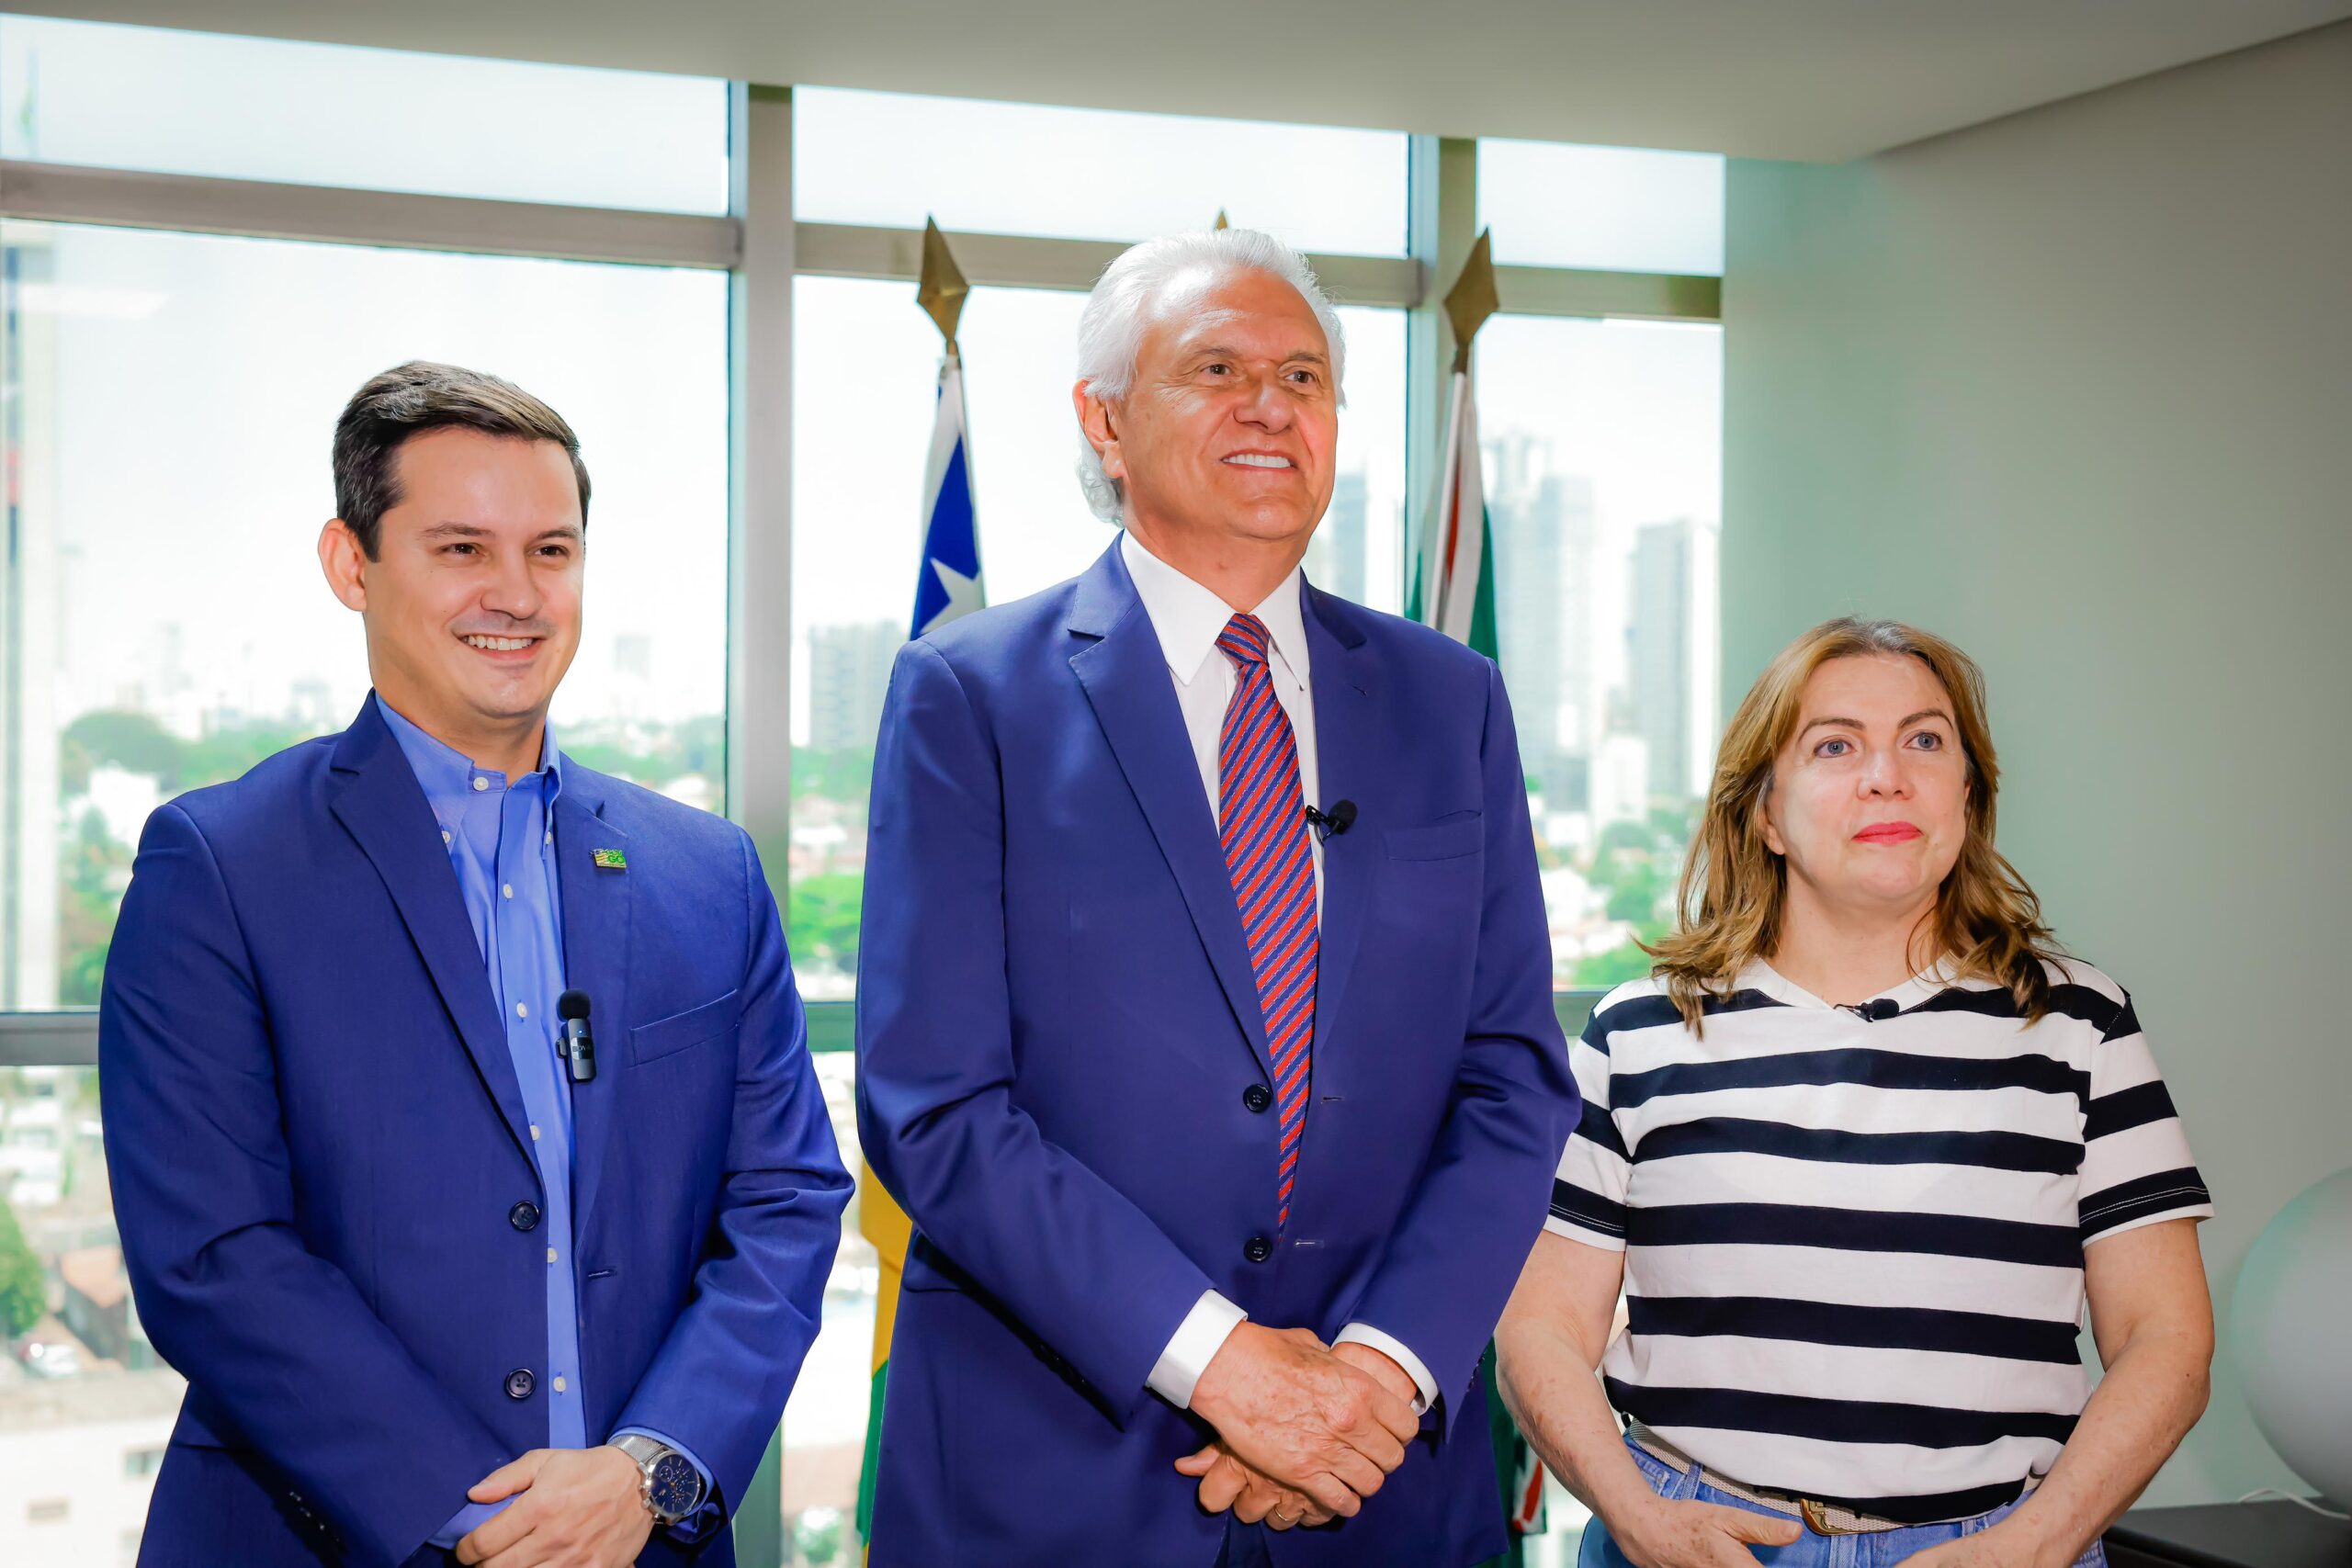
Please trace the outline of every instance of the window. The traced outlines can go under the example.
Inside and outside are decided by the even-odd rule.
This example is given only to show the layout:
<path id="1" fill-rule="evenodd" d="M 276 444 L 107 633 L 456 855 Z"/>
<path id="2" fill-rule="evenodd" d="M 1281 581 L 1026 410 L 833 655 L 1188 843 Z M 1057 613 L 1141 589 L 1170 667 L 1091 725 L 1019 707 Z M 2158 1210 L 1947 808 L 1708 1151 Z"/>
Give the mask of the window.
<path id="1" fill-rule="evenodd" d="M 723 783 L 727 500 L 725 279 L 714 274 L 11 222 L 0 229 L 0 338 L 16 396 L 5 434 L 19 555 L 0 568 L 21 617 L 10 660 L 9 907 L 0 1008 L 93 1005 L 113 918 L 144 816 L 173 794 L 235 775 L 284 745 L 347 724 L 368 686 L 359 626 L 321 581 L 311 541 L 334 508 L 328 451 L 334 410 L 373 372 L 410 357 L 445 358 L 503 375 L 546 398 L 574 424 L 594 482 L 584 638 L 554 716 L 568 754 L 717 810 Z"/>
<path id="2" fill-rule="evenodd" d="M 578 204 L 629 213 L 616 231 L 718 234 L 729 200 L 728 83 L 0 16 L 0 157 L 77 168 L 212 180 L 340 187 L 333 201 L 286 189 L 238 193 L 295 211 L 366 210 L 392 232 L 291 224 L 306 242 L 118 228 L 119 210 L 0 225 L 0 1013 L 92 1005 L 141 822 L 158 802 L 348 721 L 368 684 L 359 629 L 318 581 L 311 541 L 334 505 L 327 454 L 333 413 L 368 374 L 409 357 L 444 358 L 508 376 L 572 421 L 594 479 L 585 639 L 553 714 L 566 752 L 713 811 L 727 809 L 730 371 L 772 383 L 779 367 L 729 364 L 729 276 L 666 265 L 690 244 L 622 265 L 435 252 L 385 215 L 428 211 L 531 233 L 485 249 L 554 250 L 548 219 L 438 199 Z M 792 94 L 794 204 L 802 222 L 1000 234 L 996 256 L 1050 255 L 1027 288 L 978 288 L 960 328 L 987 601 L 1001 604 L 1082 571 L 1116 537 L 1081 502 L 1069 394 L 1080 294 L 1060 291 L 1084 245 L 1207 225 L 1218 211 L 1321 254 L 1392 259 L 1347 267 L 1365 299 L 1342 310 L 1351 358 L 1334 497 L 1306 560 L 1316 582 L 1380 609 L 1401 607 L 1408 519 L 1428 502 L 1405 457 L 1408 367 L 1407 136 L 802 87 Z M 1662 914 L 1712 741 L 1720 336 L 1713 328 L 1515 316 L 1492 321 L 1478 344 L 1504 662 L 1518 705 L 1564 987 L 1614 979 Z M 886 678 L 909 629 L 939 344 L 910 284 L 804 274 L 793 281 L 790 602 L 743 594 L 753 626 L 790 633 L 790 845 L 775 856 L 822 1089 L 846 1158 L 857 1164 L 851 1031 L 869 774 Z M 186 1385 L 153 1356 L 128 1292 L 107 1179 L 94 1071 L 28 1054 L 0 1018 L 1 1559 L 135 1553 L 151 1483 Z M 1506 265 L 1709 274 L 1721 270 L 1721 159 L 1492 141 L 1482 146 L 1479 211 Z M 824 1325 L 786 1413 L 782 1527 L 800 1559 L 850 1553 L 880 1269 L 853 1225 L 826 1292 Z M 887 250 L 835 231 L 802 265 Z M 753 777 L 738 808 L 755 818 L 781 780 Z"/>
<path id="3" fill-rule="evenodd" d="M 1648 971 L 1635 939 L 1656 939 L 1670 922 L 1676 880 L 1711 766 L 1716 732 L 1715 551 L 1720 525 L 1721 333 L 1714 327 L 1499 316 L 1477 336 L 1476 367 L 1487 502 L 1494 536 L 1499 660 L 1510 683 L 1538 840 L 1559 985 L 1602 987 Z"/>
<path id="4" fill-rule="evenodd" d="M 0 157 L 150 172 L 629 209 L 722 213 L 728 202 L 726 84 L 710 80 L 394 51 L 13 16 L 0 17 Z"/>
<path id="5" fill-rule="evenodd" d="M 1074 238 L 1136 240 L 1209 225 L 1222 209 L 1236 225 L 1263 229 L 1306 251 L 1401 255 L 1406 249 L 1406 137 L 1400 134 L 802 87 L 795 91 L 795 205 L 801 220 L 920 229 L 928 215 L 946 230 Z"/>
<path id="6" fill-rule="evenodd" d="M 1493 255 L 1498 264 L 1715 276 L 1723 272 L 1724 161 L 1717 155 L 1486 139 L 1478 143 L 1478 223 L 1493 230 Z"/>
<path id="7" fill-rule="evenodd" d="M 0 1562 L 96 1562 L 107 1542 L 137 1533 L 144 1519 L 150 1486 L 178 1414 L 187 1383 L 155 1357 L 132 1303 L 115 1223 L 100 1129 L 96 1074 L 89 1068 L 0 1067 L 0 1343 L 8 1363 L 0 1367 Z M 72 1526 L 69 1538 L 12 1542 L 18 1517 L 26 1525 Z"/>

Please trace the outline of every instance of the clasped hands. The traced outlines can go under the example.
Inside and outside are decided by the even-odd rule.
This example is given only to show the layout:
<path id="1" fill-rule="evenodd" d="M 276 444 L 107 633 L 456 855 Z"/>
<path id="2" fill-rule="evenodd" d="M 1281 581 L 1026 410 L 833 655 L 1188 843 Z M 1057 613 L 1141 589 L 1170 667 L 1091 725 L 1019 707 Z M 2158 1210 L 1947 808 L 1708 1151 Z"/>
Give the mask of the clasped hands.
<path id="1" fill-rule="evenodd" d="M 1245 1321 L 1233 1330 L 1197 1381 L 1190 1408 L 1216 1429 L 1216 1439 L 1175 1464 L 1180 1472 L 1197 1479 L 1199 1502 L 1211 1514 L 1230 1510 L 1245 1523 L 1264 1522 L 1278 1530 L 1353 1516 L 1398 1465 L 1419 1426 L 1411 1407 L 1416 1392 L 1411 1377 L 1389 1357 L 1352 1341 L 1329 1348 L 1306 1328 L 1272 1329 Z"/>
<path id="2" fill-rule="evenodd" d="M 459 1563 L 486 1568 L 612 1568 L 635 1562 L 650 1532 L 653 1519 L 642 1498 L 642 1474 L 635 1461 L 616 1449 L 605 1447 L 582 1450 L 535 1450 L 492 1473 L 469 1490 L 469 1500 L 479 1505 L 515 1500 L 461 1540 L 455 1551 Z"/>

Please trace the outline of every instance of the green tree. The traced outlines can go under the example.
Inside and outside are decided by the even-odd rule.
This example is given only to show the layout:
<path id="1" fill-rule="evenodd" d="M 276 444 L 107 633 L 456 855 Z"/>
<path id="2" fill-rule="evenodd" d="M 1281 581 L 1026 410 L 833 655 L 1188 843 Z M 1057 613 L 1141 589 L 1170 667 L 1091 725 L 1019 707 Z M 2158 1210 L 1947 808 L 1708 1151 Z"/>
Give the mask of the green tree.
<path id="1" fill-rule="evenodd" d="M 11 1339 L 30 1330 L 47 1311 L 47 1291 L 42 1267 L 27 1242 L 13 1210 L 5 1202 L 0 1201 L 0 1333 Z"/>
<path id="2" fill-rule="evenodd" d="M 793 879 L 789 891 L 787 929 L 793 952 L 802 958 L 824 959 L 846 972 L 854 972 L 857 960 L 863 884 L 862 873 L 835 873 Z"/>
<path id="3" fill-rule="evenodd" d="M 265 759 L 309 738 L 309 731 L 273 720 L 220 726 L 198 740 L 184 743 L 178 778 L 163 783 L 167 792 L 193 788 L 240 777 Z"/>
<path id="4" fill-rule="evenodd" d="M 119 903 L 133 858 L 131 850 L 109 836 L 103 815 L 93 808 L 85 811 L 62 850 L 59 942 L 60 963 L 60 1004 L 66 1006 L 95 1006 L 98 1002 L 104 966 L 117 917 Z"/>
<path id="5" fill-rule="evenodd" d="M 1646 856 L 1628 858 L 1606 902 L 1607 918 L 1639 924 L 1655 920 L 1659 911 L 1659 905 L 1668 894 L 1665 874 L 1655 859 Z"/>
<path id="6" fill-rule="evenodd" d="M 564 754 L 586 767 L 650 787 L 661 788 L 679 779 L 699 775 L 708 781 L 715 800 L 723 789 L 726 754 L 724 719 L 718 716 L 700 716 L 666 727 L 641 728 L 635 726 L 616 734 L 612 726 L 558 735 Z"/>
<path id="7" fill-rule="evenodd" d="M 797 747 L 792 753 L 791 793 L 795 798 L 815 798 L 848 802 L 865 800 L 872 778 L 875 756 L 873 748 L 835 750 Z"/>
<path id="8" fill-rule="evenodd" d="M 796 1560 L 820 1568 L 833 1563 L 841 1553 L 842 1543 L 842 1518 L 839 1510 L 820 1507 L 806 1510 L 793 1522 L 793 1545 Z"/>
<path id="9" fill-rule="evenodd" d="M 66 728 L 62 739 L 79 754 L 74 759 L 85 787 L 90 766 L 108 765 L 154 778 L 168 794 L 177 792 L 185 760 L 185 743 L 165 730 L 153 715 L 129 710 L 97 710 L 80 716 Z"/>
<path id="10" fill-rule="evenodd" d="M 1653 960 L 1634 942 L 1629 941 L 1613 950 L 1578 960 L 1572 967 L 1570 982 L 1577 988 L 1604 989 L 1650 975 Z M 1661 926 L 1637 932 L 1644 940 L 1656 941 L 1664 932 Z"/>
<path id="11" fill-rule="evenodd" d="M 1602 829 L 1596 847 L 1596 863 L 1603 863 L 1621 853 L 1632 853 L 1645 856 L 1654 849 L 1656 831 L 1646 824 L 1627 820 L 1612 821 Z"/>

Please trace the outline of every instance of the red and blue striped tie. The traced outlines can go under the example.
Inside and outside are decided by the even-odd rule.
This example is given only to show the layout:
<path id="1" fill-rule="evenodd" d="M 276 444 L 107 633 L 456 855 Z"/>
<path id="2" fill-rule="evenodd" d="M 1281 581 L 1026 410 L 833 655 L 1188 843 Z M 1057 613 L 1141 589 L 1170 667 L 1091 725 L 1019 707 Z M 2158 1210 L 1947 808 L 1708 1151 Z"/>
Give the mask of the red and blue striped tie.
<path id="1" fill-rule="evenodd" d="M 1268 667 L 1269 631 L 1254 615 L 1235 615 L 1216 642 L 1236 668 L 1237 683 L 1224 716 L 1219 751 L 1220 833 L 1258 990 L 1267 1042 L 1275 1074 L 1275 1103 L 1279 1113 L 1278 1224 L 1287 1223 L 1308 1095 L 1310 1045 L 1314 1025 L 1318 938 L 1316 886 L 1300 775 L 1292 728 L 1274 694 Z"/>

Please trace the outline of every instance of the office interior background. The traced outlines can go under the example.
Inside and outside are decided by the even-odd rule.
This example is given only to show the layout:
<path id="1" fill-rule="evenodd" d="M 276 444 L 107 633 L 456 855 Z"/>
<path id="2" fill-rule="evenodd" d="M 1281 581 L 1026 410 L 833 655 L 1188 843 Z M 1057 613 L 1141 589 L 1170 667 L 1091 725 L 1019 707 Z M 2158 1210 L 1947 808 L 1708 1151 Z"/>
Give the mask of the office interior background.
<path id="1" fill-rule="evenodd" d="M 2220 1206 L 2203 1237 L 2225 1343 L 2212 1406 L 2149 1499 L 2203 1502 L 2298 1483 L 2256 1432 L 2228 1361 L 2230 1288 L 2250 1241 L 2282 1202 L 2352 1158 L 2352 1070 L 2332 985 L 2346 928 L 2352 335 L 2340 299 L 2352 220 L 2352 3 L 1702 6 L 1666 15 L 1616 5 L 1142 9 L 1115 18 L 1045 5 L 843 17 L 790 6 L 311 8 L 207 0 L 0 15 L 0 1562 L 128 1564 L 184 1384 L 149 1348 L 128 1295 L 99 1141 L 93 1004 L 140 823 L 155 804 L 348 721 L 368 686 L 359 631 L 315 575 L 333 416 L 368 374 L 407 357 L 447 358 L 516 379 L 571 419 L 596 481 L 585 640 L 553 716 L 567 753 L 747 825 L 778 881 L 821 1078 L 854 1168 L 851 1041 L 866 782 L 886 676 L 911 609 L 940 339 L 913 299 L 922 224 L 935 217 L 976 288 L 961 328 L 987 597 L 1003 603 L 1080 570 L 1111 538 L 1080 498 L 1068 389 L 1082 291 L 1122 243 L 1228 216 L 1307 250 L 1343 308 L 1350 367 L 1336 494 L 1306 562 L 1323 587 L 1396 611 L 1436 465 L 1450 339 L 1439 301 L 1482 231 L 1490 231 L 1503 308 L 1475 345 L 1502 665 L 1518 711 L 1565 1018 L 1646 965 L 1636 942 L 1661 931 L 1722 718 L 1774 649 L 1830 614 L 1893 615 L 1953 637 L 1985 665 L 2006 769 L 2002 846 L 2041 890 L 2063 940 L 2132 985 Z M 749 1562 L 852 1562 L 877 1267 L 852 1224 L 827 1294 L 825 1327 L 738 1532 Z M 1555 1486 L 1536 1563 L 1571 1562 L 1583 1511 Z"/>

